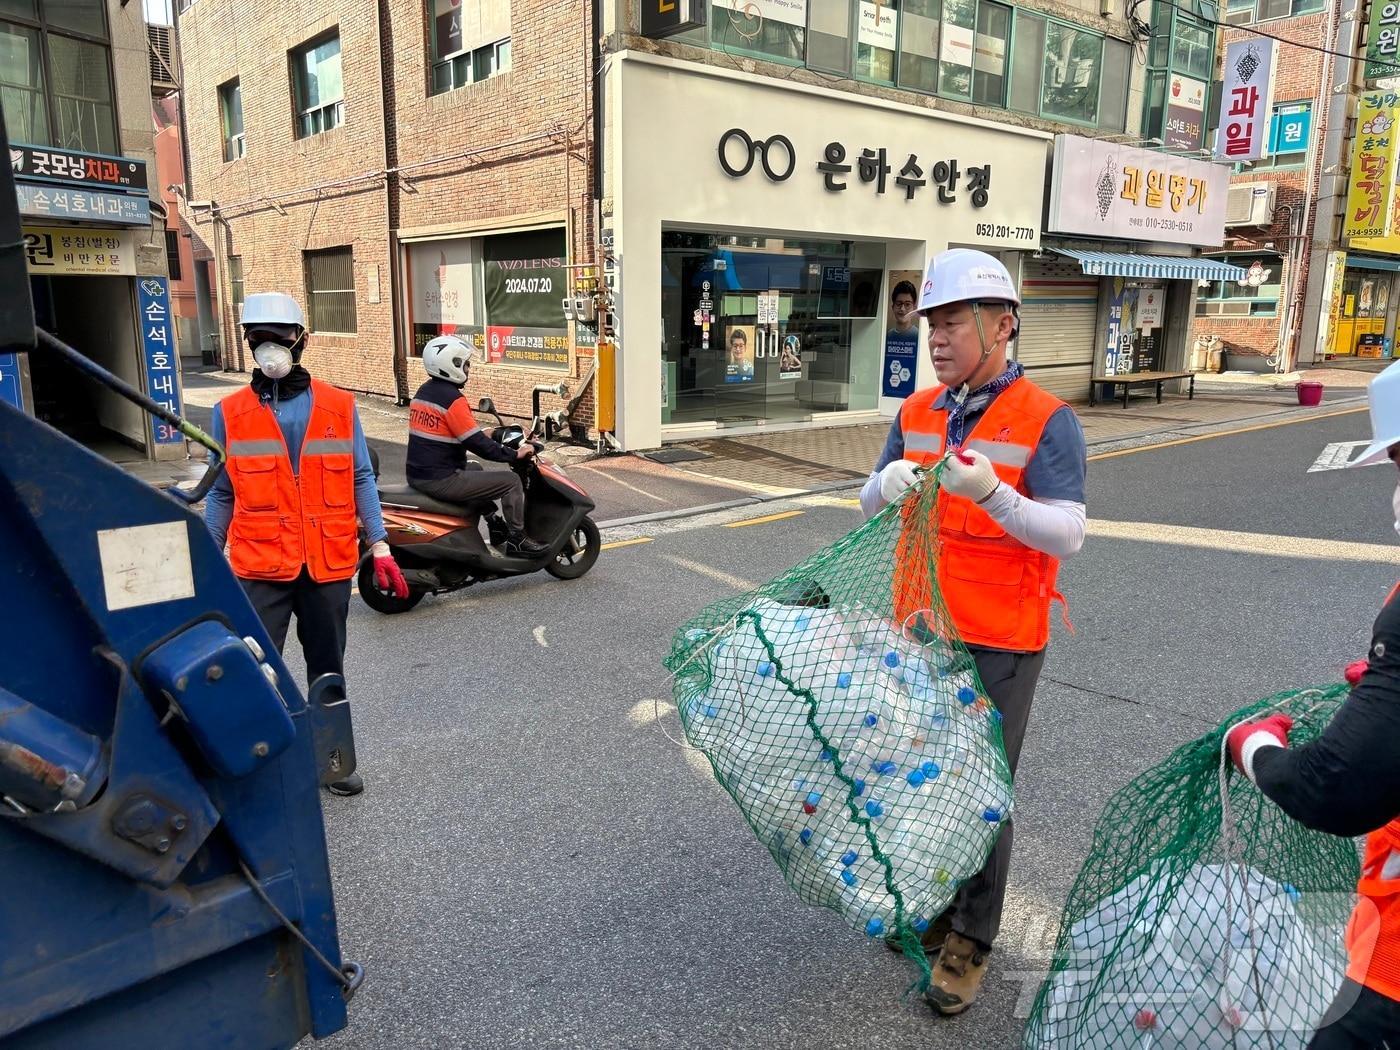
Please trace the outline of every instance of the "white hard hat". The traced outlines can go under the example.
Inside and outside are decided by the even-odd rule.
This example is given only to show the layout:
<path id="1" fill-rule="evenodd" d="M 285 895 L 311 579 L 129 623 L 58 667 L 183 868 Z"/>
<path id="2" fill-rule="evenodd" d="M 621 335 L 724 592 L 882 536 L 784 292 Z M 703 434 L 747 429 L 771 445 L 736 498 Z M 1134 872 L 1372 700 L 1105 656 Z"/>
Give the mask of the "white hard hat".
<path id="1" fill-rule="evenodd" d="M 435 337 L 424 346 L 422 357 L 423 364 L 429 375 L 461 386 L 467 381 L 467 372 L 475 357 L 475 350 L 462 339 L 451 335 Z"/>
<path id="2" fill-rule="evenodd" d="M 293 298 L 285 293 L 272 292 L 248 294 L 243 304 L 240 322 L 244 327 L 257 324 L 280 325 L 294 325 L 305 329 L 305 320 L 302 310 Z"/>
<path id="3" fill-rule="evenodd" d="M 1369 465 L 1379 462 L 1386 458 L 1390 447 L 1400 441 L 1400 361 L 1388 367 L 1368 385 L 1368 396 L 1373 440 L 1358 459 L 1348 465 L 1353 467 Z"/>
<path id="4" fill-rule="evenodd" d="M 928 262 L 917 307 L 920 312 L 953 303 L 966 302 L 999 301 L 1020 305 L 1020 296 L 1005 266 L 993 256 L 978 250 L 957 248 L 947 250 L 932 257 Z"/>

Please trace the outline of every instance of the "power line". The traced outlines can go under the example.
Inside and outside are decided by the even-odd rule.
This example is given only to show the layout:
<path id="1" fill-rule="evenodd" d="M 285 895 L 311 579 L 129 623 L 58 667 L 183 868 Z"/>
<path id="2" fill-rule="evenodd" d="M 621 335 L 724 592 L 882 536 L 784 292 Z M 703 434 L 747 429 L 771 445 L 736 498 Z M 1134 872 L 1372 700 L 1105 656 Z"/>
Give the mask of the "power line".
<path id="1" fill-rule="evenodd" d="M 1274 40 L 1295 47 L 1337 57 L 1353 60 L 1363 57 L 1355 53 L 1343 52 L 1290 39 L 1258 29 L 1252 26 L 1246 26 L 1205 18 L 1196 11 L 1180 5 L 1170 0 L 1156 0 L 1157 3 L 1184 13 L 1205 24 L 1228 30 L 1238 30 Z M 1134 9 L 1148 0 L 1135 0 Z M 1397 75 L 1400 75 L 1400 66 L 1396 66 Z"/>

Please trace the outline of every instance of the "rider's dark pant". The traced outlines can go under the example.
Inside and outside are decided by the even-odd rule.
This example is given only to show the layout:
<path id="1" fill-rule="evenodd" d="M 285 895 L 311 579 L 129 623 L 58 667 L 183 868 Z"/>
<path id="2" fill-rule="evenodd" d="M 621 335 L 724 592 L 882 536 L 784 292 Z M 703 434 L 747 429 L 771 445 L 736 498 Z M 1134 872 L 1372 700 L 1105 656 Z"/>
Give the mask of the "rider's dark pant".
<path id="1" fill-rule="evenodd" d="M 507 526 L 513 532 L 521 532 L 524 528 L 524 493 L 521 478 L 511 470 L 462 470 L 446 478 L 431 480 L 409 478 L 409 484 L 415 489 L 435 499 L 451 503 L 464 503 L 499 499 Z"/>

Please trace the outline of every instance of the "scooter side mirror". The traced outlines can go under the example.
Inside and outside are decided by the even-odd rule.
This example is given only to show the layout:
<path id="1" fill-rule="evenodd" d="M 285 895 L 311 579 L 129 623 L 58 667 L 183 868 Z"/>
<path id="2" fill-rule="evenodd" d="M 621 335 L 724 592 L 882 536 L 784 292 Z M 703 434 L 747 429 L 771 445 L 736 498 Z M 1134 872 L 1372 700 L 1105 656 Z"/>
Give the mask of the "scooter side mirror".
<path id="1" fill-rule="evenodd" d="M 492 398 L 488 397 L 482 397 L 478 404 L 478 411 L 483 413 L 496 414 L 496 407 Z"/>

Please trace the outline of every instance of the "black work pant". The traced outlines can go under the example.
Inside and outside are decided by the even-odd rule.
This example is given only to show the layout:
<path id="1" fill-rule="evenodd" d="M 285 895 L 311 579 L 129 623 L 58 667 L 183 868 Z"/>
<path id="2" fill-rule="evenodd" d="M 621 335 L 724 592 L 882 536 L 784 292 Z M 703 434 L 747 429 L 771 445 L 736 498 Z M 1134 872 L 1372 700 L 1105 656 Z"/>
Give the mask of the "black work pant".
<path id="1" fill-rule="evenodd" d="M 1309 1046 L 1309 1050 L 1400 1050 L 1400 1002 L 1358 984 L 1348 978 L 1344 983 L 1337 997 Z"/>
<path id="2" fill-rule="evenodd" d="M 351 587 L 351 579 L 322 584 L 314 581 L 304 566 L 299 576 L 293 581 L 272 581 L 240 578 L 240 583 L 279 652 L 283 650 L 291 617 L 296 614 L 297 636 L 301 644 L 306 662 L 308 687 L 324 674 L 331 673 L 343 676 L 347 618 Z"/>
<path id="3" fill-rule="evenodd" d="M 462 470 L 446 478 L 434 480 L 409 479 L 409 485 L 434 499 L 450 503 L 466 503 L 490 499 L 500 501 L 503 515 L 509 529 L 516 533 L 524 531 L 524 490 L 520 477 L 512 470 Z"/>
<path id="4" fill-rule="evenodd" d="M 1046 656 L 1046 650 L 1025 653 L 970 647 L 979 676 L 989 698 L 1003 717 L 1002 730 L 1010 770 L 1014 775 L 1027 726 L 1034 693 Z M 950 908 L 952 927 L 956 933 L 988 946 L 993 943 L 999 931 L 1012 852 L 1013 821 L 1006 821 L 986 865 L 960 888 Z"/>

